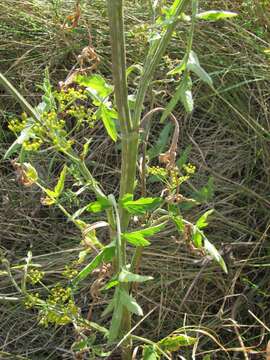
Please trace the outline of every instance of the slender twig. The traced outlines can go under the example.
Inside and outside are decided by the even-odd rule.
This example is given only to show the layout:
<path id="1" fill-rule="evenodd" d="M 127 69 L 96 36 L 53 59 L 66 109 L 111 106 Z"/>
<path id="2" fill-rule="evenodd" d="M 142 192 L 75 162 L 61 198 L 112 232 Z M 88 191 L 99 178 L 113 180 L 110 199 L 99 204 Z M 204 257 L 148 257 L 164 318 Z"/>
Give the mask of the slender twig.
<path id="1" fill-rule="evenodd" d="M 27 255 L 26 262 L 26 264 L 24 266 L 24 272 L 21 282 L 21 289 L 23 293 L 26 293 L 26 285 L 27 281 L 28 269 L 31 263 L 32 259 L 32 253 L 30 250 Z"/>
<path id="2" fill-rule="evenodd" d="M 11 302 L 9 301 L 13 302 L 17 302 L 21 300 L 20 298 L 15 297 L 11 297 L 3 295 L 0 295 L 0 301 L 4 301 Z"/>
<path id="3" fill-rule="evenodd" d="M 117 229 L 116 238 L 116 254 L 117 272 L 120 272 L 123 266 L 124 264 L 125 266 L 125 257 L 121 252 L 122 247 L 121 242 L 122 242 L 121 235 L 121 229 L 120 218 L 118 209 L 116 201 L 114 195 L 113 196 L 112 194 L 108 196 L 108 198 L 111 203 L 113 207 L 115 212 L 116 224 L 116 231 Z"/>
<path id="4" fill-rule="evenodd" d="M 149 111 L 143 118 L 140 123 L 141 127 L 141 131 L 145 130 L 145 139 L 143 143 L 143 150 L 141 166 L 142 193 L 146 196 L 146 184 L 145 180 L 146 176 L 146 150 L 149 133 L 150 129 L 150 125 L 148 124 L 152 117 L 152 115 L 158 112 L 163 112 L 165 109 L 161 107 L 157 107 Z M 170 114 L 170 118 L 175 126 L 175 130 L 174 131 L 173 136 L 169 150 L 166 153 L 171 163 L 170 165 L 173 166 L 174 165 L 176 153 L 178 145 L 179 135 L 180 129 L 179 124 L 176 118 L 173 114 Z M 136 274 L 139 270 L 142 255 L 143 247 L 137 247 L 135 251 L 134 255 L 132 259 L 131 268 L 134 271 L 136 268 Z"/>
<path id="5" fill-rule="evenodd" d="M 145 135 L 144 134 L 143 150 L 141 166 L 142 191 L 145 197 L 146 193 L 146 185 L 145 181 L 146 175 L 146 148 L 148 140 L 150 128 L 150 125 L 148 124 L 152 117 L 152 115 L 158 112 L 162 112 L 166 110 L 166 109 L 162 107 L 158 107 L 151 110 L 145 115 L 141 121 L 140 125 L 141 127 L 141 131 L 144 131 Z M 179 123 L 174 115 L 172 113 L 170 114 L 169 114 L 172 121 L 175 127 L 175 128 L 170 148 L 167 153 L 169 157 L 173 157 L 177 150 L 180 130 Z"/>
<path id="6" fill-rule="evenodd" d="M 139 126 L 143 105 L 148 87 L 152 80 L 155 72 L 156 68 L 160 62 L 162 57 L 167 49 L 168 44 L 175 29 L 177 22 L 178 17 L 183 11 L 188 4 L 188 0 L 178 0 L 175 6 L 172 16 L 173 21 L 168 26 L 162 37 L 157 45 L 155 45 L 155 49 L 150 48 L 149 52 L 147 56 L 143 73 L 139 83 L 138 90 L 136 98 L 134 115 L 133 122 L 135 128 Z"/>
<path id="7" fill-rule="evenodd" d="M 11 272 L 10 265 L 9 261 L 6 259 L 2 259 L 2 263 L 5 268 L 10 279 L 14 287 L 15 287 L 18 292 L 22 294 L 23 292 L 22 290 L 18 285 Z"/>
<path id="8" fill-rule="evenodd" d="M 17 90 L 7 79 L 1 72 L 0 75 L 0 84 L 2 84 L 5 89 L 11 93 L 14 98 L 16 98 L 24 110 L 30 114 L 35 120 L 40 121 L 39 115 L 37 112 L 27 101 Z"/>

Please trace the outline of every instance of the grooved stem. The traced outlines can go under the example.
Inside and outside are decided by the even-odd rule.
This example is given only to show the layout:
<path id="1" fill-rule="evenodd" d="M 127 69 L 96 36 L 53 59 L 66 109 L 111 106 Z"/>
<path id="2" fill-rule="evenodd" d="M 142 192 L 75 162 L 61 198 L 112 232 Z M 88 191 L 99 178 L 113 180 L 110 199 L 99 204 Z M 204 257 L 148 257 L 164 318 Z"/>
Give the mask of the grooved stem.
<path id="1" fill-rule="evenodd" d="M 137 152 L 138 144 L 138 133 L 133 132 L 133 125 L 131 120 L 128 102 L 128 96 L 126 72 L 125 43 L 123 13 L 123 0 L 107 0 L 108 12 L 110 28 L 112 55 L 112 67 L 114 86 L 115 97 L 121 130 L 122 146 L 121 179 L 120 182 L 120 197 L 127 193 L 133 193 L 136 173 Z M 131 315 L 127 308 L 123 307 L 122 318 L 119 336 L 125 336 L 131 330 Z M 122 343 L 122 359 L 129 360 L 132 358 L 132 340 L 130 336 Z M 120 225 L 122 232 L 127 229 L 129 221 L 129 215 L 124 209 L 120 208 Z M 121 263 L 124 264 L 126 253 L 126 244 L 123 239 L 121 242 Z"/>

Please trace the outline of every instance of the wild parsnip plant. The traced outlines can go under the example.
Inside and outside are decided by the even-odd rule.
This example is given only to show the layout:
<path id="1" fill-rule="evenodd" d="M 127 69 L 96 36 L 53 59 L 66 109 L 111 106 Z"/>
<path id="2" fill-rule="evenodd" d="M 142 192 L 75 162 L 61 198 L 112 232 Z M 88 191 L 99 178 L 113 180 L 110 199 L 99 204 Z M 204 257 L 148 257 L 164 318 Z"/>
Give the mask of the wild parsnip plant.
<path id="1" fill-rule="evenodd" d="M 146 359 L 170 358 L 170 354 L 182 347 L 196 343 L 197 339 L 180 332 L 172 334 L 156 343 L 133 334 L 132 315 L 143 316 L 143 310 L 136 300 L 134 284 L 152 281 L 152 277 L 139 274 L 140 264 L 144 248 L 151 245 L 150 238 L 161 232 L 170 223 L 174 224 L 176 229 L 191 250 L 200 256 L 210 256 L 227 273 L 226 265 L 217 249 L 207 238 L 204 231 L 208 224 L 208 217 L 214 209 L 207 210 L 194 225 L 184 218 L 181 208 L 182 203 L 197 203 L 182 194 L 182 184 L 190 179 L 196 170 L 192 164 L 179 162 L 177 158 L 179 130 L 179 124 L 172 112 L 180 101 L 187 112 L 193 111 L 192 79 L 194 75 L 213 89 L 212 79 L 201 66 L 197 54 L 191 49 L 197 21 L 213 21 L 233 17 L 234 13 L 218 11 L 198 12 L 198 0 L 176 0 L 170 5 L 161 5 L 159 1 L 149 1 L 153 14 L 153 24 L 148 28 L 149 50 L 142 67 L 135 65 L 127 69 L 125 55 L 125 37 L 122 0 L 107 0 L 111 40 L 113 86 L 101 74 L 85 71 L 82 57 L 79 61 L 80 68 L 74 70 L 58 90 L 53 90 L 47 72 L 44 81 L 42 102 L 34 109 L 0 73 L 0 82 L 22 105 L 24 112 L 21 117 L 9 120 L 9 128 L 18 138 L 4 156 L 8 159 L 17 152 L 18 158 L 11 160 L 19 182 L 26 186 L 38 186 L 42 193 L 41 203 L 45 206 L 55 206 L 81 231 L 84 248 L 78 255 L 78 260 L 67 265 L 62 275 L 68 279 L 65 287 L 58 283 L 49 288 L 45 284 L 43 271 L 32 260 L 32 255 L 30 251 L 22 270 L 22 279 L 19 285 L 12 273 L 12 267 L 7 260 L 3 259 L 6 271 L 18 293 L 18 299 L 22 300 L 27 308 L 38 308 L 40 323 L 46 326 L 50 324 L 63 325 L 72 323 L 79 334 L 72 348 L 76 356 L 88 352 L 94 358 L 106 357 L 110 354 L 99 346 L 95 333 L 102 333 L 109 343 L 122 347 L 122 359 L 132 359 L 134 340 L 142 342 L 141 358 Z M 91 146 L 91 139 L 86 139 L 83 145 L 76 141 L 76 135 L 80 129 L 92 127 L 98 124 L 103 125 L 110 140 L 121 143 L 121 166 L 120 191 L 119 195 L 106 194 L 85 163 L 89 151 L 94 151 Z M 174 77 L 178 84 L 174 95 L 166 108 L 145 109 L 145 98 L 158 66 L 180 21 L 186 22 L 189 34 L 184 58 L 179 63 L 168 75 Z M 151 167 L 145 153 L 152 115 L 161 113 L 161 122 L 167 120 L 172 122 L 174 129 L 172 140 L 168 151 L 158 155 L 159 164 Z M 98 274 L 91 288 L 92 299 L 101 291 L 107 299 L 113 293 L 102 316 L 111 318 L 109 329 L 91 321 L 92 305 L 85 319 L 76 303 L 76 297 L 82 285 L 93 273 Z M 39 175 L 32 162 L 33 154 L 48 148 L 61 155 L 63 166 L 56 185 L 51 189 Z M 95 201 L 81 206 L 74 212 L 70 212 L 63 199 L 67 190 L 65 180 L 67 176 L 75 183 L 95 196 Z M 161 182 L 163 189 L 159 197 L 148 197 L 147 184 L 150 176 Z M 131 94 L 128 88 L 128 75 L 136 68 L 142 69 L 137 91 Z M 96 229 L 107 228 L 110 240 L 105 243 L 97 238 Z M 84 219 L 86 214 L 101 214 L 101 220 L 91 223 Z M 94 49 L 90 48 L 88 52 L 91 61 L 96 61 Z M 44 289 L 41 293 L 33 291 L 35 284 Z M 135 219 L 138 226 L 130 226 L 130 222 Z M 139 163 L 138 156 L 142 146 L 142 156 Z M 138 166 L 139 172 L 138 178 L 136 172 Z"/>

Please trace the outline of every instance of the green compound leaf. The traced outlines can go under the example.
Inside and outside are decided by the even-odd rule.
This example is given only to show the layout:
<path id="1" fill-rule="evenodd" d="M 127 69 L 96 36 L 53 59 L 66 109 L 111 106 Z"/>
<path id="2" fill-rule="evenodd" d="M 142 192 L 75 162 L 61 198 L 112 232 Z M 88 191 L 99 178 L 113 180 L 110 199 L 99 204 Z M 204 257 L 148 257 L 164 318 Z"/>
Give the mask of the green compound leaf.
<path id="1" fill-rule="evenodd" d="M 208 21 L 214 21 L 227 19 L 232 18 L 238 16 L 238 14 L 234 12 L 227 11 L 209 10 L 211 11 L 207 11 L 200 13 L 199 12 L 196 16 L 196 18 Z"/>
<path id="2" fill-rule="evenodd" d="M 215 246 L 211 243 L 209 241 L 207 238 L 204 238 L 204 247 L 205 249 L 208 253 L 221 267 L 226 274 L 228 273 L 227 267 L 222 257 L 219 253 Z"/>
<path id="3" fill-rule="evenodd" d="M 163 200 L 160 198 L 141 198 L 137 200 L 130 200 L 130 197 L 127 196 L 130 194 L 126 194 L 125 197 L 122 198 L 121 202 L 121 206 L 127 210 L 130 214 L 138 215 L 142 215 L 146 213 L 147 212 L 155 210 L 160 204 Z"/>
<path id="4" fill-rule="evenodd" d="M 141 308 L 134 298 L 125 290 L 121 288 L 119 288 L 120 300 L 121 304 L 127 308 L 131 313 L 141 316 L 143 316 L 143 312 Z"/>
<path id="5" fill-rule="evenodd" d="M 176 103 L 180 100 L 182 103 L 187 113 L 191 113 L 192 112 L 194 107 L 194 103 L 192 93 L 192 83 L 191 78 L 188 76 L 183 79 L 183 80 L 180 84 L 174 96 L 170 102 L 168 107 L 170 107 L 172 104 L 174 109 Z"/>
<path id="6" fill-rule="evenodd" d="M 196 223 L 196 227 L 199 229 L 202 229 L 208 226 L 207 220 L 208 216 L 212 214 L 214 211 L 214 209 L 211 209 L 206 212 L 198 219 Z"/>
<path id="7" fill-rule="evenodd" d="M 64 187 L 64 184 L 68 167 L 65 164 L 62 170 L 58 181 L 54 189 L 54 194 L 56 198 L 60 196 L 63 191 Z"/>
<path id="8" fill-rule="evenodd" d="M 194 244 L 195 247 L 197 248 L 201 248 L 203 245 L 203 237 L 202 233 L 198 230 L 199 229 L 195 227 L 194 231 L 192 235 L 192 240 Z"/>
<path id="9" fill-rule="evenodd" d="M 131 244 L 135 246 L 138 246 L 145 247 L 150 245 L 150 242 L 145 238 L 151 236 L 159 232 L 165 227 L 165 223 L 163 223 L 156 226 L 151 227 L 141 230 L 133 232 L 127 233 L 123 233 L 122 235 L 123 239 L 127 241 Z"/>
<path id="10" fill-rule="evenodd" d="M 94 75 L 88 76 L 82 75 L 78 75 L 75 80 L 79 85 L 86 87 L 90 93 L 90 94 L 103 100 L 109 96 L 112 92 L 113 91 L 113 87 L 111 85 L 107 84 L 105 80 L 101 75 L 96 74 Z"/>
<path id="11" fill-rule="evenodd" d="M 9 158 L 20 148 L 24 141 L 26 141 L 30 138 L 32 133 L 32 129 L 33 125 L 28 125 L 27 127 L 23 129 L 18 137 L 12 144 L 8 149 L 5 154 L 3 158 L 5 160 Z"/>
<path id="12" fill-rule="evenodd" d="M 73 279 L 72 284 L 74 286 L 76 286 L 88 276 L 103 262 L 107 262 L 111 261 L 114 256 L 115 252 L 115 247 L 114 243 L 112 243 L 102 249 L 100 252 L 87 266 L 83 268 L 77 276 Z"/>
<path id="13" fill-rule="evenodd" d="M 23 163 L 23 167 L 25 172 L 26 178 L 30 180 L 31 182 L 35 183 L 38 179 L 38 174 L 35 168 L 29 163 Z"/>
<path id="14" fill-rule="evenodd" d="M 119 282 L 125 283 L 132 282 L 141 282 L 139 283 L 145 282 L 151 280 L 153 280 L 153 277 L 149 276 L 144 276 L 137 274 L 132 273 L 124 269 L 123 268 L 119 275 L 118 280 L 119 278 Z"/>
<path id="15" fill-rule="evenodd" d="M 108 338 L 110 342 L 115 341 L 119 336 L 120 329 L 122 321 L 123 313 L 125 307 L 129 312 L 137 315 L 142 316 L 143 312 L 141 308 L 136 301 L 126 290 L 121 288 L 117 288 L 113 299 L 105 311 L 108 313 L 113 309 L 114 309 Z"/>
<path id="16" fill-rule="evenodd" d="M 168 116 L 174 109 L 180 100 L 183 105 L 187 113 L 191 113 L 194 107 L 194 103 L 192 93 L 192 82 L 189 73 L 192 72 L 196 74 L 200 79 L 206 83 L 211 87 L 213 87 L 213 83 L 211 78 L 205 70 L 201 66 L 198 57 L 194 51 L 190 51 L 190 53 L 186 54 L 184 59 L 176 68 L 169 72 L 169 75 L 179 74 L 185 73 L 169 103 L 164 111 L 161 120 L 162 124 Z"/>
<path id="17" fill-rule="evenodd" d="M 117 113 L 115 110 L 111 109 L 105 105 L 101 105 L 100 109 L 100 113 L 99 113 L 102 120 L 105 128 L 108 134 L 113 141 L 116 142 L 118 134 L 117 133 L 115 121 L 118 117 Z"/>
<path id="18" fill-rule="evenodd" d="M 121 201 L 120 199 L 120 204 L 123 206 L 124 203 L 129 201 L 133 201 L 133 194 L 127 193 L 122 197 Z"/>
<path id="19" fill-rule="evenodd" d="M 160 357 L 158 353 L 153 345 L 146 345 L 148 346 L 144 346 L 143 351 L 143 360 L 156 360 L 160 359 Z"/>
<path id="20" fill-rule="evenodd" d="M 145 247 L 150 245 L 151 243 L 147 240 L 146 240 L 144 236 L 139 233 L 141 232 L 134 232 L 132 233 L 126 233 L 122 234 L 122 238 L 128 242 L 132 245 L 141 247 Z"/>
<path id="21" fill-rule="evenodd" d="M 193 51 L 191 51 L 189 55 L 187 66 L 187 69 L 190 71 L 194 72 L 200 79 L 206 83 L 211 87 L 213 86 L 213 83 L 211 78 L 208 74 L 201 66 L 198 58 L 195 52 Z"/>
<path id="22" fill-rule="evenodd" d="M 172 219 L 176 226 L 177 230 L 179 234 L 182 234 L 185 228 L 185 226 L 182 216 L 178 215 L 180 216 L 172 216 Z"/>
<path id="23" fill-rule="evenodd" d="M 123 305 L 122 305 L 120 293 L 119 288 L 118 288 L 114 296 L 114 310 L 109 331 L 108 338 L 109 342 L 113 342 L 114 341 L 118 338 L 119 332 L 121 326 L 123 311 Z"/>
<path id="24" fill-rule="evenodd" d="M 103 198 L 101 198 L 96 201 L 97 202 L 89 203 L 91 204 L 87 205 L 86 210 L 90 212 L 97 213 L 105 210 L 111 207 L 111 203 L 107 199 Z"/>
<path id="25" fill-rule="evenodd" d="M 142 235 L 146 237 L 151 236 L 161 231 L 165 227 L 166 223 L 164 221 L 164 223 L 144 229 L 143 229 L 139 231 Z"/>
<path id="26" fill-rule="evenodd" d="M 180 350 L 182 347 L 194 345 L 197 341 L 197 339 L 186 335 L 184 334 L 180 335 L 179 335 L 167 337 L 158 342 L 157 344 L 163 351 L 174 352 Z"/>

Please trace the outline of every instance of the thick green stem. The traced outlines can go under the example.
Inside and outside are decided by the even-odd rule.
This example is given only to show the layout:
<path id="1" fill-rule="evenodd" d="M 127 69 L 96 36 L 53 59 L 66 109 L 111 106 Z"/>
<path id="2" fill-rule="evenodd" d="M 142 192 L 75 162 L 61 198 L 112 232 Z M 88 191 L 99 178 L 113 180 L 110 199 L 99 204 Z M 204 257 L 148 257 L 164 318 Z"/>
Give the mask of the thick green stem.
<path id="1" fill-rule="evenodd" d="M 154 72 L 164 53 L 175 28 L 175 20 L 166 30 L 160 42 L 155 44 L 150 50 L 145 65 L 144 72 L 139 85 L 136 102 L 134 117 L 131 120 L 128 102 L 128 97 L 126 73 L 125 45 L 123 11 L 123 0 L 107 0 L 108 12 L 110 27 L 112 54 L 112 68 L 116 102 L 121 130 L 122 144 L 122 159 L 121 170 L 120 193 L 120 198 L 127 193 L 133 194 L 135 185 L 137 159 L 139 135 L 140 120 L 146 92 L 153 77 Z M 120 335 L 123 336 L 129 332 L 131 328 L 131 318 L 128 309 L 124 308 Z M 122 345 L 122 358 L 130 360 L 132 356 L 132 341 L 130 336 Z M 175 0 L 173 7 L 173 16 L 176 19 L 180 14 L 189 0 Z M 120 223 L 122 232 L 126 230 L 128 226 L 130 217 L 126 210 L 120 208 Z M 122 259 L 125 260 L 126 248 L 125 241 L 121 241 L 121 249 Z"/>
<path id="2" fill-rule="evenodd" d="M 110 25 L 110 30 L 112 49 L 112 66 L 114 85 L 115 97 L 118 113 L 121 129 L 122 135 L 132 130 L 132 126 L 129 108 L 128 103 L 128 95 L 126 75 L 126 67 L 125 44 L 124 30 L 123 11 L 123 0 L 107 0 L 108 8 L 108 13 Z"/>
<path id="3" fill-rule="evenodd" d="M 114 85 L 115 97 L 121 130 L 122 144 L 122 159 L 121 170 L 120 193 L 120 197 L 127 193 L 133 193 L 135 180 L 138 142 L 138 133 L 133 132 L 133 125 L 131 120 L 128 102 L 128 95 L 126 73 L 125 40 L 124 33 L 123 4 L 123 0 L 108 0 L 107 2 L 110 27 L 112 54 L 112 68 Z M 131 330 L 131 316 L 129 310 L 124 307 L 123 311 L 120 335 L 124 336 Z M 132 341 L 130 336 L 122 343 L 122 359 L 130 360 L 132 356 Z M 129 214 L 124 210 L 120 208 L 120 222 L 121 230 L 125 231 L 129 222 Z M 121 256 L 124 264 L 126 253 L 126 246 L 125 241 L 121 241 Z"/>
<path id="4" fill-rule="evenodd" d="M 114 85 L 115 97 L 121 129 L 122 145 L 122 157 L 120 189 L 120 197 L 127 193 L 133 193 L 136 173 L 136 169 L 138 142 L 138 129 L 134 129 L 134 124 L 132 123 L 128 104 L 128 95 L 126 73 L 125 41 L 124 32 L 123 9 L 123 0 L 107 0 L 110 26 L 112 52 L 112 66 Z M 129 222 L 129 214 L 124 210 L 120 208 L 121 229 L 125 231 Z M 125 250 L 125 244 L 123 241 L 123 254 Z"/>
<path id="5" fill-rule="evenodd" d="M 138 148 L 138 144 L 139 136 L 138 132 L 133 132 L 122 138 L 122 164 L 121 173 L 120 194 L 120 198 L 127 194 L 127 193 L 132 194 L 134 193 L 136 173 L 136 168 Z M 126 231 L 129 221 L 129 214 L 123 209 L 121 209 L 121 222 L 122 230 Z"/>

